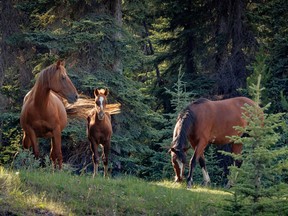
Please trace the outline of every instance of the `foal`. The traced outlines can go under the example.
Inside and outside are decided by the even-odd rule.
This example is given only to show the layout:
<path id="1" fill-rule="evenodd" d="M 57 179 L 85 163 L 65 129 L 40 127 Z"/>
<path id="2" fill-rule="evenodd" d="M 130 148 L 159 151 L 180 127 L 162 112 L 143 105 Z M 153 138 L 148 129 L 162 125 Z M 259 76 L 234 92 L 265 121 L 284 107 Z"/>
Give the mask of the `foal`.
<path id="1" fill-rule="evenodd" d="M 102 155 L 102 159 L 104 166 L 104 176 L 107 177 L 108 165 L 108 159 L 109 155 L 112 132 L 111 117 L 109 113 L 104 111 L 107 103 L 108 89 L 94 89 L 95 103 L 95 108 L 93 108 L 87 118 L 87 131 L 89 142 L 90 140 L 90 145 L 92 153 L 92 158 L 94 166 L 93 178 L 98 172 L 99 158 L 98 149 L 98 145 L 101 145 L 103 151 Z"/>

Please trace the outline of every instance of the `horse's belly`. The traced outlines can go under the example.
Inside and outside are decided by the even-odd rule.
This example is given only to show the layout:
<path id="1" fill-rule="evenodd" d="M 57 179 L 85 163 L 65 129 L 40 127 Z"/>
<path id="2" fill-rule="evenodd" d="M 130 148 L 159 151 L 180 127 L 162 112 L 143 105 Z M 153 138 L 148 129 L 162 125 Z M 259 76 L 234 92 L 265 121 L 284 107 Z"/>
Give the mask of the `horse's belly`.
<path id="1" fill-rule="evenodd" d="M 38 137 L 50 138 L 53 137 L 53 129 L 49 127 L 41 126 L 42 127 L 37 127 L 33 128 L 36 135 Z"/>
<path id="2" fill-rule="evenodd" d="M 231 139 L 229 137 L 238 135 L 237 136 L 241 135 L 240 133 L 235 130 L 232 130 L 226 133 L 222 133 L 211 135 L 209 142 L 215 144 L 226 144 L 231 142 Z"/>
<path id="3" fill-rule="evenodd" d="M 37 137 L 46 138 L 52 138 L 53 137 L 53 133 L 51 132 L 36 131 L 36 135 Z"/>

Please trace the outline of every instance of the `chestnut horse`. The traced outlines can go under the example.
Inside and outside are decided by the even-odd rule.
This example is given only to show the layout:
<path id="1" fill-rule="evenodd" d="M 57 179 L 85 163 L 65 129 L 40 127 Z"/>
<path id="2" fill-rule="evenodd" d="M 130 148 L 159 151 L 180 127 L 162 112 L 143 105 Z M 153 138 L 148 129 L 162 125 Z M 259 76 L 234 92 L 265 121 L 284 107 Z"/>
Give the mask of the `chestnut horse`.
<path id="1" fill-rule="evenodd" d="M 108 167 L 108 163 L 110 147 L 110 144 L 112 133 L 111 117 L 109 113 L 104 111 L 107 103 L 108 89 L 94 89 L 95 103 L 95 108 L 91 110 L 91 111 L 87 118 L 87 131 L 89 142 L 90 140 L 90 145 L 92 153 L 92 158 L 94 166 L 93 178 L 98 172 L 99 156 L 98 151 L 98 147 L 100 143 L 103 151 L 102 154 L 102 159 L 104 166 L 104 176 L 107 177 Z"/>
<path id="2" fill-rule="evenodd" d="M 255 102 L 245 97 L 237 97 L 219 101 L 211 101 L 207 99 L 200 99 L 188 105 L 178 116 L 173 135 L 172 147 L 170 149 L 172 165 L 176 174 L 175 179 L 176 182 L 182 181 L 183 177 L 186 158 L 186 152 L 187 148 L 185 146 L 187 138 L 194 149 L 194 153 L 190 161 L 189 168 L 189 174 L 187 178 L 187 185 L 189 189 L 193 183 L 193 171 L 196 165 L 196 162 L 199 162 L 202 172 L 205 186 L 210 182 L 210 178 L 206 168 L 204 156 L 204 150 L 209 143 L 214 144 L 223 144 L 232 143 L 232 152 L 236 154 L 240 154 L 242 150 L 242 144 L 234 144 L 226 137 L 236 135 L 241 136 L 240 132 L 232 128 L 235 126 L 245 127 L 248 123 L 242 118 L 243 108 L 245 104 L 252 106 L 256 106 Z M 241 161 L 235 161 L 237 166 L 241 166 Z"/>
<path id="3" fill-rule="evenodd" d="M 67 116 L 64 105 L 60 97 L 67 99 L 69 103 L 74 103 L 78 98 L 78 93 L 67 74 L 63 61 L 58 61 L 58 62 L 41 71 L 34 86 L 25 96 L 20 117 L 20 123 L 24 132 L 23 141 L 22 141 L 24 149 L 28 149 L 32 146 L 35 157 L 39 157 L 39 149 L 37 141 L 37 137 L 51 138 L 51 146 L 50 157 L 53 162 L 55 168 L 58 161 L 59 169 L 63 168 L 62 167 L 61 133 L 66 126 L 67 122 Z"/>

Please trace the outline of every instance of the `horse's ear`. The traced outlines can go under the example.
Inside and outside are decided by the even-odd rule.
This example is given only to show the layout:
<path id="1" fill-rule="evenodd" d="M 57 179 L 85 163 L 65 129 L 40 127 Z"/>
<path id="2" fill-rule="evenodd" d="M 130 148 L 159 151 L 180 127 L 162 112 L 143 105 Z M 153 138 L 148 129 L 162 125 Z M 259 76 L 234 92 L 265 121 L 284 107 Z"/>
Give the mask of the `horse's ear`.
<path id="1" fill-rule="evenodd" d="M 56 64 L 56 68 L 59 69 L 61 64 L 61 61 L 59 59 Z"/>
<path id="2" fill-rule="evenodd" d="M 62 66 L 64 67 L 65 66 L 65 62 L 66 61 L 58 60 L 56 64 L 56 68 L 59 69 L 61 65 Z"/>
<path id="3" fill-rule="evenodd" d="M 109 93 L 109 92 L 108 88 L 105 88 L 104 96 L 105 95 L 106 97 Z"/>
<path id="4" fill-rule="evenodd" d="M 96 98 L 99 94 L 99 93 L 98 89 L 95 89 L 94 91 L 94 95 Z"/>

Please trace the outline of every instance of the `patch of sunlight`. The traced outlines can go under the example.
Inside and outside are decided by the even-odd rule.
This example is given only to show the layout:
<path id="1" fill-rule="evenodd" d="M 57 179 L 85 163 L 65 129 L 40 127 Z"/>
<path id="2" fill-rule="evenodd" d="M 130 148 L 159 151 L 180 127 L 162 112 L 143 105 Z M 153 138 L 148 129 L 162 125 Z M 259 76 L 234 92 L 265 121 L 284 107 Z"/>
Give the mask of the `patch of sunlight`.
<path id="1" fill-rule="evenodd" d="M 224 195 L 232 195 L 232 193 L 231 192 L 218 189 L 209 188 L 209 187 L 194 186 L 190 189 L 187 189 L 188 190 L 192 192 L 207 193 L 211 194 Z M 170 181 L 166 180 L 168 181 L 157 182 L 153 183 L 156 185 L 165 187 L 169 188 L 178 189 L 186 189 L 186 185 L 186 183 L 177 183 Z"/>
<path id="2" fill-rule="evenodd" d="M 196 188 L 192 188 L 188 190 L 195 192 L 199 192 L 203 193 L 202 192 L 211 194 L 226 195 L 233 195 L 230 192 L 221 190 L 214 189 L 201 187 L 194 187 Z"/>
<path id="3" fill-rule="evenodd" d="M 67 213 L 67 207 L 64 207 L 61 203 L 57 203 L 49 200 L 47 199 L 45 194 L 39 195 L 31 194 L 25 196 L 25 202 L 37 209 L 44 209 L 57 214 L 62 215 L 66 215 Z"/>
<path id="4" fill-rule="evenodd" d="M 183 184 L 179 183 L 171 182 L 173 181 L 164 180 L 164 181 L 152 183 L 159 186 L 168 187 L 166 188 L 181 189 L 182 187 L 182 190 L 184 186 L 184 182 Z"/>

